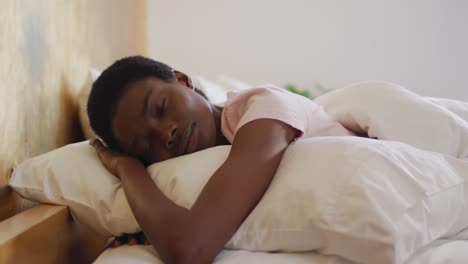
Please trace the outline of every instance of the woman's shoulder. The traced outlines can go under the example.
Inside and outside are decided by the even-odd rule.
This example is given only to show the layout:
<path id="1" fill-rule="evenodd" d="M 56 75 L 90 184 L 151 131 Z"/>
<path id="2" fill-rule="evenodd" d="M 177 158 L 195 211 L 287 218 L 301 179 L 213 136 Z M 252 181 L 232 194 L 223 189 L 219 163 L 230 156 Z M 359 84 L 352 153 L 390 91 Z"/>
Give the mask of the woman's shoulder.
<path id="1" fill-rule="evenodd" d="M 270 102 L 286 101 L 292 99 L 297 99 L 296 97 L 297 95 L 290 92 L 284 89 L 279 87 L 272 84 L 263 84 L 265 85 L 258 86 L 243 90 L 239 91 L 234 91 L 228 92 L 227 96 L 227 100 L 224 105 L 224 107 L 235 107 L 242 106 L 256 102 Z"/>
<path id="2" fill-rule="evenodd" d="M 291 93 L 281 88 L 271 85 L 264 85 L 255 87 L 238 92 L 232 92 L 228 95 L 228 99 L 225 104 L 223 110 L 221 124 L 222 130 L 227 139 L 231 141 L 239 128 L 248 122 L 259 119 L 272 119 L 279 120 L 292 126 L 302 131 L 304 126 L 303 113 L 304 112 L 302 99 L 297 95 Z"/>

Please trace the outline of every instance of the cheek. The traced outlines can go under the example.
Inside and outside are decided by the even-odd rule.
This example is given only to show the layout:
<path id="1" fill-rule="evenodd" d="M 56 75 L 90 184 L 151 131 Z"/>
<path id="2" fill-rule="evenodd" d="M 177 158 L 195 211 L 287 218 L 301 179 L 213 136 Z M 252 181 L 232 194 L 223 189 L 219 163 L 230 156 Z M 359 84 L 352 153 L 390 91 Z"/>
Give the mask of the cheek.
<path id="1" fill-rule="evenodd" d="M 127 146 L 126 142 L 129 142 L 129 139 L 130 137 L 127 132 L 128 132 L 128 129 L 124 129 L 118 126 L 114 126 L 112 129 L 112 133 L 114 138 L 115 139 L 118 146 L 121 150 L 122 151 L 126 153 L 129 153 L 128 148 L 124 147 Z"/>
<path id="2" fill-rule="evenodd" d="M 163 161 L 174 157 L 173 156 L 169 151 L 160 148 L 156 148 L 152 150 L 151 157 L 148 158 L 150 164 Z"/>

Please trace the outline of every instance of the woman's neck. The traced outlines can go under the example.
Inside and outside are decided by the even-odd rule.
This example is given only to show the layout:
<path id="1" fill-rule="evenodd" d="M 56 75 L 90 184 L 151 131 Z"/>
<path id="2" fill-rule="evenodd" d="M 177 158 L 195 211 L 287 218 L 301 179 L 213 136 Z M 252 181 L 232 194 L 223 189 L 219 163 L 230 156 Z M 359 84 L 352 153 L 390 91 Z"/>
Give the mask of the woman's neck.
<path id="1" fill-rule="evenodd" d="M 215 123 L 216 131 L 216 146 L 223 145 L 229 145 L 230 143 L 224 136 L 222 133 L 221 128 L 221 117 L 223 109 L 222 107 L 214 105 L 211 105 L 211 106 L 213 113 Z"/>

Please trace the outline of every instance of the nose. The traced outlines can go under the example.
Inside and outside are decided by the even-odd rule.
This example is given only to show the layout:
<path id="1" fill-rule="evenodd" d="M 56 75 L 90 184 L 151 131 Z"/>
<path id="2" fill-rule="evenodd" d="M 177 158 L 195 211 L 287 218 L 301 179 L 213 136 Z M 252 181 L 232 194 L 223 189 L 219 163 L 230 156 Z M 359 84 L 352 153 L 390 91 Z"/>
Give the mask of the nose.
<path id="1" fill-rule="evenodd" d="M 161 120 L 158 122 L 153 122 L 149 125 L 148 129 L 149 129 L 148 133 L 150 138 L 152 139 L 151 142 L 155 142 L 159 149 L 160 148 L 172 149 L 177 146 L 178 140 L 178 132 L 179 134 L 177 122 L 170 120 Z"/>
<path id="2" fill-rule="evenodd" d="M 168 149 L 172 149 L 176 145 L 177 133 L 177 126 L 175 123 L 172 123 L 168 124 L 164 132 L 163 132 L 165 135 L 165 144 Z"/>

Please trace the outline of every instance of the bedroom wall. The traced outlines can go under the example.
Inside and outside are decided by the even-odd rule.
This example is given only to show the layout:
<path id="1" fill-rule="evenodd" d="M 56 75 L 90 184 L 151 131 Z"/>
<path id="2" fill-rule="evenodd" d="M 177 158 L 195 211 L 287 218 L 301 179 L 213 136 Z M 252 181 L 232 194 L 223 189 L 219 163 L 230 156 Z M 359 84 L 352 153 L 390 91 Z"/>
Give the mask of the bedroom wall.
<path id="1" fill-rule="evenodd" d="M 85 83 L 90 67 L 103 68 L 119 57 L 134 54 L 146 54 L 146 0 L 132 1 L 123 0 L 77 1 L 46 0 L 42 1 L 28 0 L 7 0 L 2 2 L 0 13 L 0 81 L 0 206 L 0 220 L 13 209 L 14 203 L 6 202 L 11 197 L 6 187 L 12 166 L 27 158 L 43 153 L 79 139 L 80 135 L 75 98 L 77 92 Z"/>
<path id="2" fill-rule="evenodd" d="M 314 87 L 317 81 L 326 88 L 334 89 L 356 81 L 372 79 L 381 79 L 395 82 L 423 95 L 468 100 L 468 29 L 468 1 L 422 0 L 409 1 L 405 0 L 384 1 L 366 0 L 349 1 L 329 0 L 254 1 L 244 0 L 233 1 L 203 0 L 199 1 L 181 0 L 174 1 L 150 0 L 148 9 L 149 23 L 148 29 L 149 41 L 149 54 L 155 58 L 165 61 L 192 74 L 200 74 L 213 79 L 220 72 L 251 83 L 257 83 L 265 80 L 281 85 L 291 82 L 303 87 Z"/>

